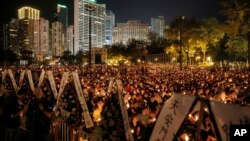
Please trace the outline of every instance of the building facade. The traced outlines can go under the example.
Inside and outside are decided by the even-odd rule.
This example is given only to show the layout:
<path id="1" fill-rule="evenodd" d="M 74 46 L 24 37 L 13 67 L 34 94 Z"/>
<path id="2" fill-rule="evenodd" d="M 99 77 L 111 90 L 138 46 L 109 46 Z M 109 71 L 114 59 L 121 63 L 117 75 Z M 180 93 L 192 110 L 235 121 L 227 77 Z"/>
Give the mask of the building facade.
<path id="1" fill-rule="evenodd" d="M 47 56 L 48 58 L 51 54 L 50 53 L 49 47 L 50 49 L 49 42 L 49 21 L 43 18 L 38 19 L 40 20 L 34 20 L 33 26 L 34 28 L 34 39 L 32 43 L 32 46 L 34 46 L 34 54 L 35 60 L 40 61 L 44 61 Z"/>
<path id="2" fill-rule="evenodd" d="M 105 45 L 112 45 L 113 36 L 112 35 L 115 24 L 115 15 L 111 10 L 107 10 L 106 13 L 106 17 L 105 32 Z"/>
<path id="3" fill-rule="evenodd" d="M 88 51 L 89 49 L 89 33 L 91 36 L 91 47 L 103 47 L 103 46 L 105 42 L 105 23 L 106 5 L 104 4 L 99 4 L 94 0 L 74 0 L 74 31 L 75 35 L 74 42 L 74 54 L 76 54 L 79 50 L 84 51 Z M 95 9 L 91 12 L 88 10 L 90 5 Z M 91 35 L 89 32 L 91 28 Z M 91 24 L 90 22 L 91 19 Z"/>
<path id="4" fill-rule="evenodd" d="M 74 29 L 73 25 L 70 25 L 67 29 L 67 44 L 66 48 L 67 46 L 66 50 L 71 51 L 69 52 L 74 53 Z"/>
<path id="5" fill-rule="evenodd" d="M 150 26 L 147 24 L 142 23 L 139 21 L 129 21 L 126 23 L 117 23 L 117 25 L 114 29 L 113 34 L 113 43 L 120 43 L 127 44 L 127 43 L 130 39 L 134 39 L 139 40 L 148 41 L 148 34 L 150 31 Z"/>
<path id="6" fill-rule="evenodd" d="M 38 47 L 39 41 L 39 33 L 38 35 L 39 25 L 34 23 L 36 22 L 35 21 L 40 19 L 40 11 L 36 9 L 29 7 L 26 6 L 19 9 L 18 10 L 18 20 L 19 24 L 18 29 L 18 37 L 19 51 L 21 54 L 24 50 L 24 52 L 29 51 L 32 53 L 30 54 L 23 54 L 24 56 L 29 55 L 29 56 L 34 58 L 35 53 L 35 49 Z"/>
<path id="7" fill-rule="evenodd" d="M 65 50 L 64 37 L 65 39 L 64 35 L 63 24 L 59 22 L 53 22 L 52 25 L 52 36 L 51 40 L 52 46 L 51 50 L 53 58 L 54 57 L 58 57 L 62 56 L 62 55 Z"/>
<path id="8" fill-rule="evenodd" d="M 162 37 L 164 36 L 164 30 L 166 25 L 165 24 L 165 20 L 164 16 L 158 16 L 158 18 L 151 18 L 151 31 L 158 34 L 161 38 Z"/>
<path id="9" fill-rule="evenodd" d="M 0 47 L 3 49 L 1 50 L 5 50 L 9 49 L 9 25 L 7 24 L 3 24 L 2 26 L 1 24 L 0 31 Z"/>
<path id="10" fill-rule="evenodd" d="M 58 4 L 57 7 L 55 15 L 55 21 L 57 21 L 63 24 L 64 30 L 65 28 L 65 31 L 68 26 L 68 7 L 66 5 Z"/>
<path id="11" fill-rule="evenodd" d="M 40 18 L 40 11 L 31 7 L 29 7 L 25 6 L 27 7 L 23 7 L 19 9 L 18 10 L 18 18 L 19 20 L 23 19 L 27 19 L 36 20 Z"/>
<path id="12" fill-rule="evenodd" d="M 19 23 L 17 19 L 11 19 L 11 21 L 9 23 L 9 49 L 15 52 L 15 53 L 19 53 L 19 44 L 18 31 Z"/>

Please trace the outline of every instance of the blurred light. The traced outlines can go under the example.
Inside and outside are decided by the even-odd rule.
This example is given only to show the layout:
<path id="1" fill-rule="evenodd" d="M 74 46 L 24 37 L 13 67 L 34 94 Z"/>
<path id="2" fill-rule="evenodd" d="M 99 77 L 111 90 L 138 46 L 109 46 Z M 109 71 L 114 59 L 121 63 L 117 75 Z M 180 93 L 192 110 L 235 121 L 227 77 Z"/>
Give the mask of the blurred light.
<path id="1" fill-rule="evenodd" d="M 185 137 L 185 141 L 189 141 L 189 136 L 187 134 Z"/>

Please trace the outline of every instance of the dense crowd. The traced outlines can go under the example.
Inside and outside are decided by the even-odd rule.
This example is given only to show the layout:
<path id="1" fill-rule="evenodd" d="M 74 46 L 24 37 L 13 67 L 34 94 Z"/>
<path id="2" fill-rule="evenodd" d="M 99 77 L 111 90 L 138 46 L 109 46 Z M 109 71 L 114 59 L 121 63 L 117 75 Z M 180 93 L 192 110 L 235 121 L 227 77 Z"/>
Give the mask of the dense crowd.
<path id="1" fill-rule="evenodd" d="M 61 77 L 65 71 L 77 71 L 79 75 L 87 105 L 95 125 L 94 129 L 87 131 L 93 133 L 95 137 L 101 140 L 124 140 L 124 130 L 118 98 L 116 96 L 117 93 L 115 87 L 108 93 L 110 79 L 113 78 L 122 80 L 123 86 L 123 94 L 129 118 L 130 125 L 134 140 L 148 140 L 151 134 L 156 121 L 164 102 L 174 93 L 197 96 L 204 99 L 214 100 L 234 104 L 250 104 L 250 86 L 249 84 L 250 74 L 248 70 L 235 68 L 228 69 L 216 68 L 186 68 L 182 70 L 174 68 L 142 66 L 134 67 L 121 67 L 117 68 L 111 67 L 99 67 L 88 69 L 74 66 L 68 67 L 37 67 L 31 66 L 28 68 L 23 67 L 19 68 L 11 68 L 13 72 L 17 82 L 19 82 L 21 70 L 28 69 L 32 70 L 33 79 L 36 87 L 42 69 L 47 70 L 53 70 L 57 88 L 59 89 Z M 28 87 L 28 83 L 24 83 L 15 96 L 10 83 L 7 86 L 6 82 L 1 82 L 0 103 L 2 107 L 1 117 L 3 122 L 1 122 L 1 137 L 6 136 L 5 141 L 13 141 L 17 131 L 12 130 L 20 127 L 20 119 L 25 115 L 27 121 L 25 127 L 28 133 L 26 137 L 32 140 L 37 140 L 41 139 L 45 141 L 55 139 L 49 136 L 54 115 L 53 110 L 53 106 L 56 102 L 51 91 L 47 93 L 49 86 L 44 82 L 41 88 L 36 88 L 35 95 L 31 98 L 27 98 L 33 100 L 25 100 L 28 93 L 32 93 Z M 84 123 L 76 119 L 80 117 L 82 111 L 80 107 L 75 93 L 73 79 L 69 77 L 65 92 L 60 99 L 64 104 L 64 109 L 70 113 L 66 121 L 74 126 L 79 126 Z M 210 129 L 208 132 L 202 132 L 203 141 L 213 137 L 213 133 Z M 83 131 L 87 127 L 82 126 Z M 41 137 L 38 133 L 44 133 Z M 211 136 L 205 135 L 210 133 Z M 5 70 L 2 67 L 1 71 Z M 209 117 L 207 114 L 205 117 Z"/>

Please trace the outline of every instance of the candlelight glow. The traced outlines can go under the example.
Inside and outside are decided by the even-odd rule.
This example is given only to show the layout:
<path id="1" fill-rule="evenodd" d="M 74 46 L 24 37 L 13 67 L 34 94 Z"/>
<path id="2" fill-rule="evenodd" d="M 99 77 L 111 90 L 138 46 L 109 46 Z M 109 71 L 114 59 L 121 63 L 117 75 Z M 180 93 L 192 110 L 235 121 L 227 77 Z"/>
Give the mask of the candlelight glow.
<path id="1" fill-rule="evenodd" d="M 189 141 L 189 136 L 187 134 L 185 137 L 185 141 Z"/>

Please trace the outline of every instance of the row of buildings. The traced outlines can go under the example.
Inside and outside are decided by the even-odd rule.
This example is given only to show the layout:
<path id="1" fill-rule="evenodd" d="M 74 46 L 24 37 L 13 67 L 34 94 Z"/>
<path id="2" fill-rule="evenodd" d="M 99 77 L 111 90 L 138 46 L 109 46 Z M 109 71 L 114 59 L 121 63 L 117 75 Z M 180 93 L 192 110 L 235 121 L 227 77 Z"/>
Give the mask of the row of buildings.
<path id="1" fill-rule="evenodd" d="M 74 0 L 74 25 L 68 25 L 68 7 L 65 5 L 58 4 L 54 15 L 54 20 L 50 23 L 47 19 L 40 17 L 40 11 L 31 7 L 23 7 L 18 10 L 18 19 L 12 19 L 9 23 L 2 26 L 0 31 L 1 35 L 1 42 L 4 49 L 8 48 L 19 54 L 28 50 L 32 52 L 32 56 L 35 60 L 42 61 L 46 59 L 51 59 L 54 57 L 58 57 L 62 55 L 64 51 L 69 51 L 75 54 L 79 51 L 88 51 L 91 37 L 91 47 L 102 48 L 106 45 L 111 45 L 115 43 L 121 43 L 126 44 L 129 39 L 147 40 L 149 31 L 156 32 L 159 36 L 163 36 L 163 31 L 165 27 L 165 21 L 164 17 L 160 16 L 156 18 L 151 18 L 151 25 L 143 23 L 137 20 L 129 21 L 126 23 L 115 23 L 115 14 L 111 11 L 106 9 L 106 5 L 97 3 L 95 0 Z"/>

